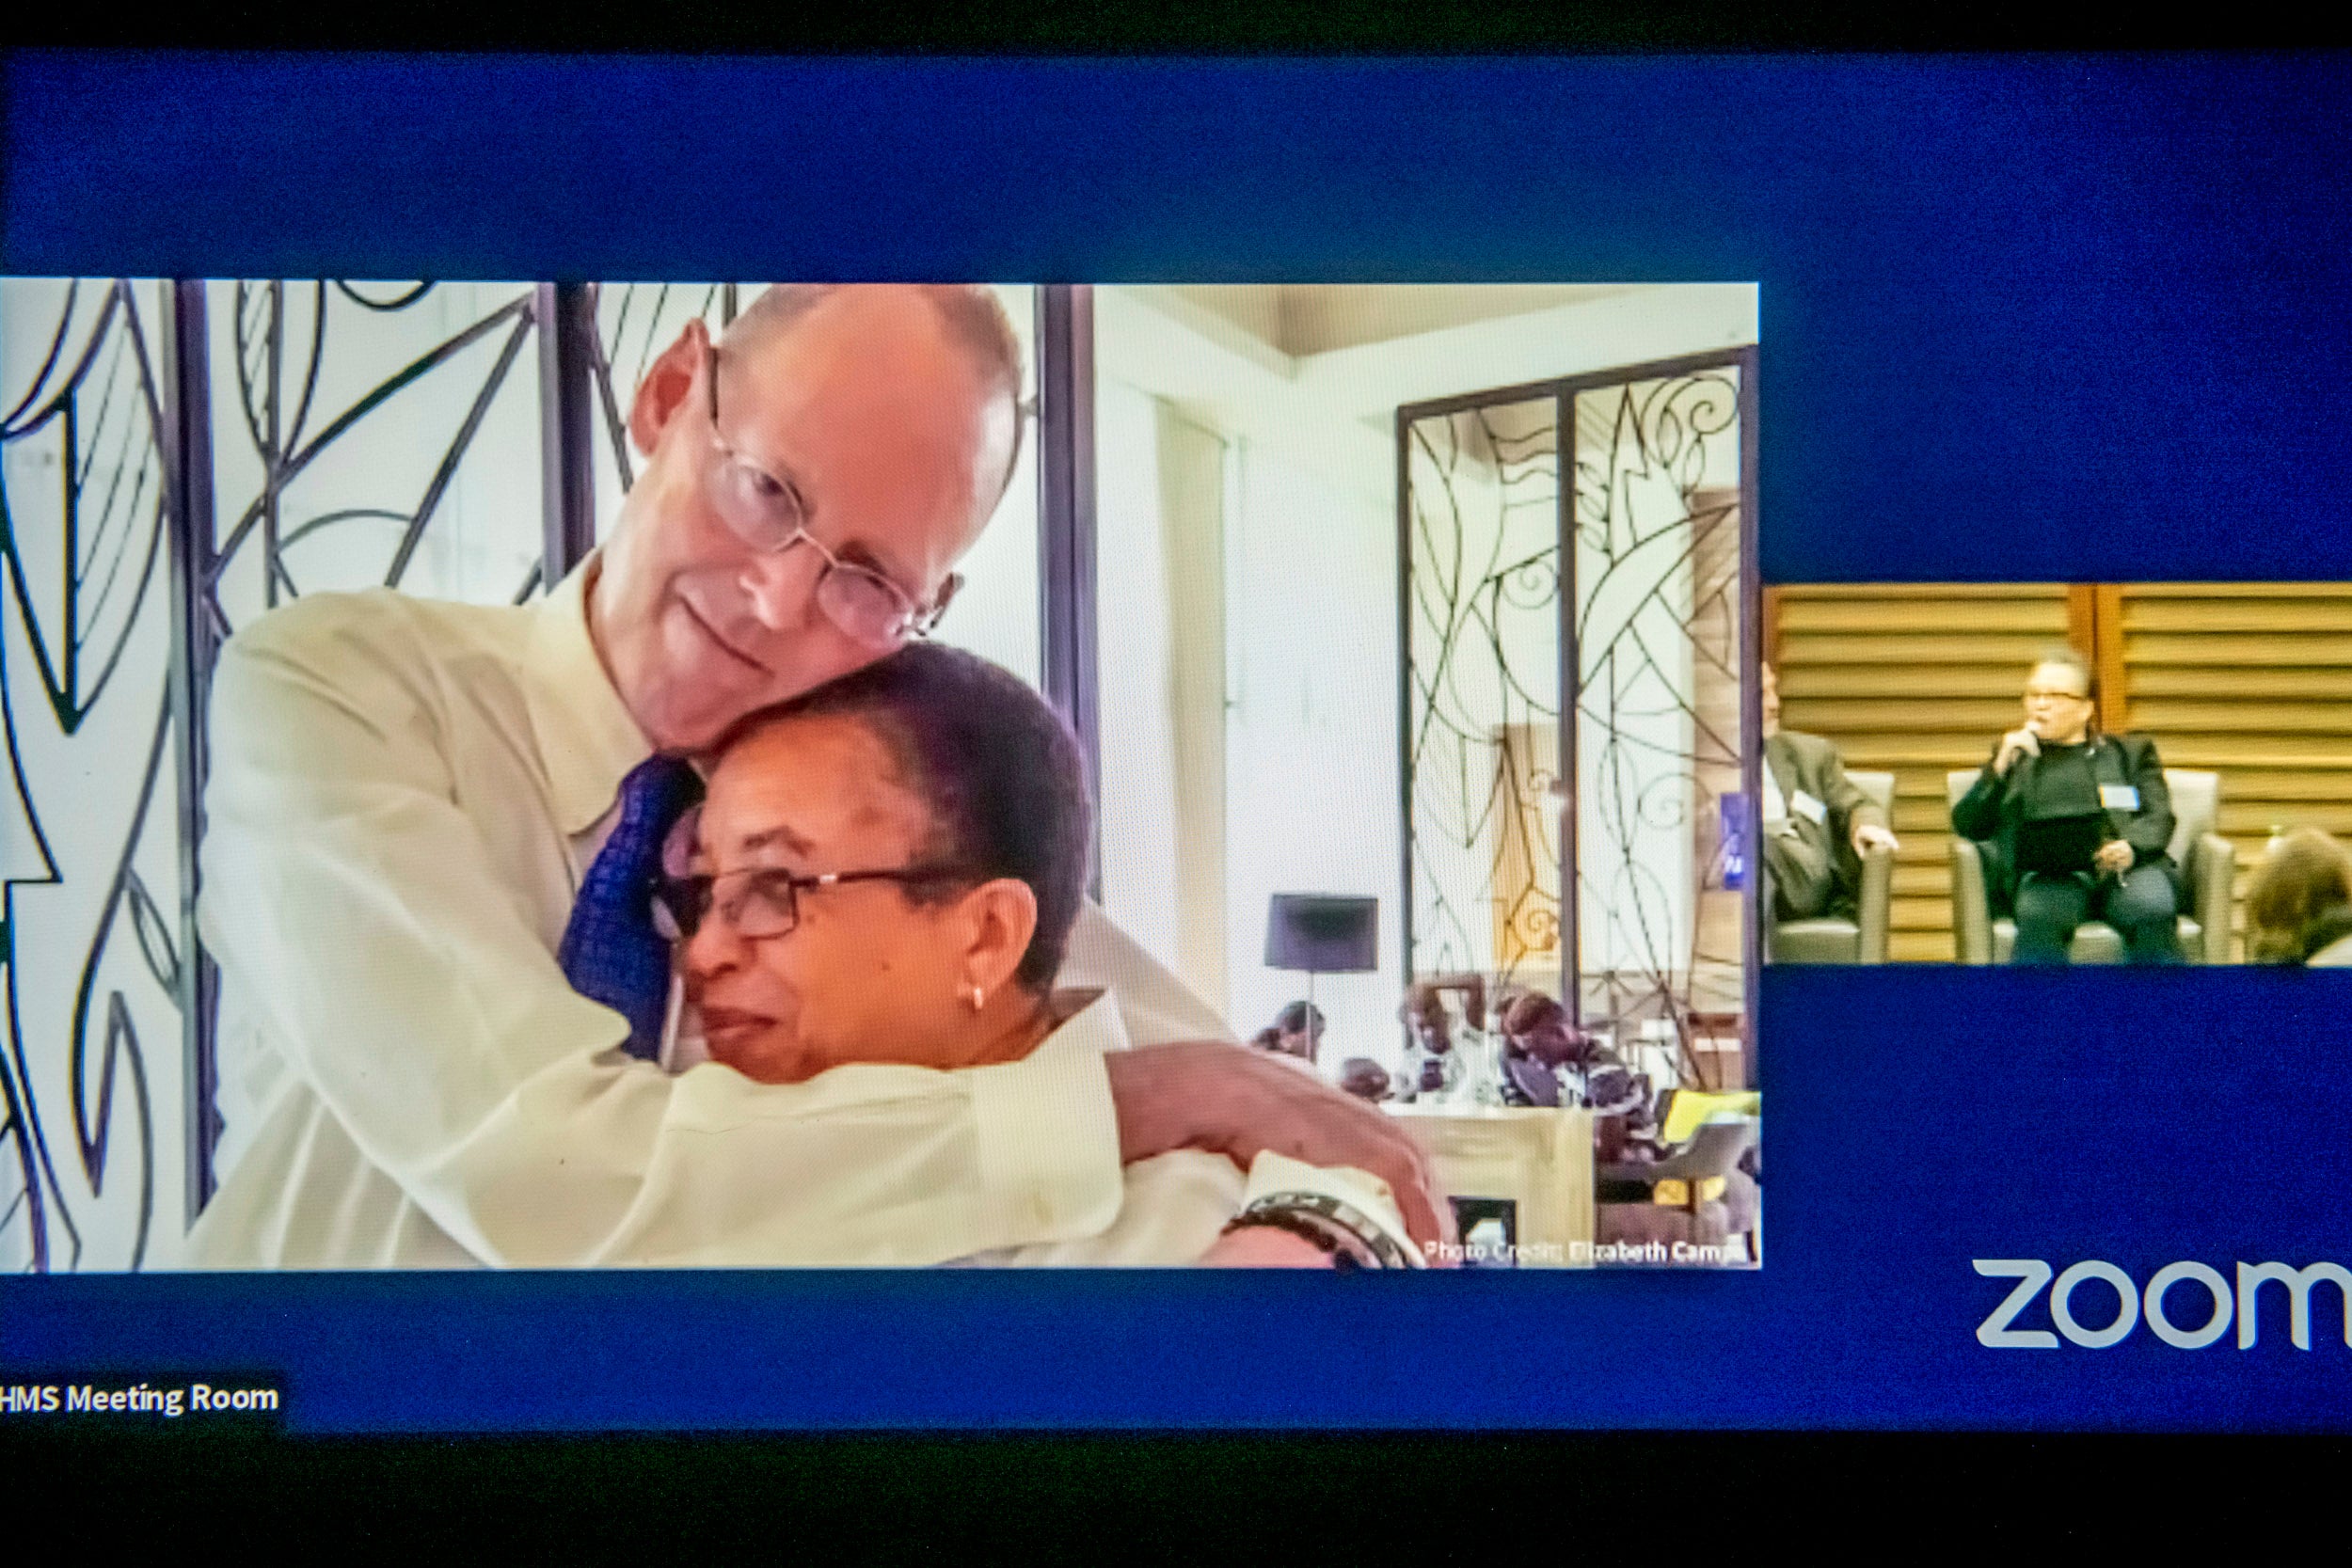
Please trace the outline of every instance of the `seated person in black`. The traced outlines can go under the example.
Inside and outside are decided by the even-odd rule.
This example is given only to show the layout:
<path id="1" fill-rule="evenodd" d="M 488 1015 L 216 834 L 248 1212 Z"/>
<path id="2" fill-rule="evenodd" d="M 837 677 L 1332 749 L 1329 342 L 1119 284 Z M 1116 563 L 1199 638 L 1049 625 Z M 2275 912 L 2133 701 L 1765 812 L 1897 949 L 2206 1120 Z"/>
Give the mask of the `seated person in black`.
<path id="1" fill-rule="evenodd" d="M 2153 741 L 2143 736 L 2108 736 L 2095 732 L 2096 687 L 2088 661 L 2072 649 L 2053 649 L 2032 667 L 2025 694 L 2026 723 L 2001 736 L 1990 764 L 1950 814 L 1954 832 L 1989 844 L 1986 867 L 1989 896 L 2012 906 L 2017 928 L 2012 962 L 2065 964 L 2074 932 L 2087 919 L 2102 919 L 2120 932 L 2131 962 L 2180 962 L 2176 922 L 2181 894 L 2177 869 L 2166 853 L 2175 822 Z"/>

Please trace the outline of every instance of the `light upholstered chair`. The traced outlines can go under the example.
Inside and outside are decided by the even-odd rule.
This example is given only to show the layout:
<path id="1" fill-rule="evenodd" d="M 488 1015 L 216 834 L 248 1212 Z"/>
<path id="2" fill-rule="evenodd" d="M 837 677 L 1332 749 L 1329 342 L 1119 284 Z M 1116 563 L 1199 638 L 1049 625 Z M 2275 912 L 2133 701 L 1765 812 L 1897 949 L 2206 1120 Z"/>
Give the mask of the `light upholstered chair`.
<path id="1" fill-rule="evenodd" d="M 2167 768 L 2165 774 L 2176 824 L 2168 850 L 2184 874 L 2185 908 L 2178 922 L 2182 955 L 2190 962 L 2223 964 L 2229 962 L 2235 847 L 2214 831 L 2218 819 L 2219 775 L 2215 772 Z M 1991 918 L 1982 853 L 1978 843 L 1955 833 L 1950 840 L 1953 926 L 1959 962 L 1969 964 L 2008 963 L 2014 947 L 2015 925 L 2011 918 Z M 2122 963 L 2125 954 L 2120 934 L 2103 921 L 2087 921 L 2077 928 L 2069 949 L 2073 963 Z M 1981 770 L 1971 768 L 1947 773 L 1947 800 L 1956 804 L 1975 784 Z"/>
<path id="2" fill-rule="evenodd" d="M 1863 857 L 1856 912 L 1852 918 L 1829 916 L 1773 922 L 1770 927 L 1769 956 L 1773 963 L 1880 964 L 1887 960 L 1893 851 L 1876 847 Z M 1892 773 L 1848 769 L 1846 777 L 1891 818 L 1895 779 Z"/>

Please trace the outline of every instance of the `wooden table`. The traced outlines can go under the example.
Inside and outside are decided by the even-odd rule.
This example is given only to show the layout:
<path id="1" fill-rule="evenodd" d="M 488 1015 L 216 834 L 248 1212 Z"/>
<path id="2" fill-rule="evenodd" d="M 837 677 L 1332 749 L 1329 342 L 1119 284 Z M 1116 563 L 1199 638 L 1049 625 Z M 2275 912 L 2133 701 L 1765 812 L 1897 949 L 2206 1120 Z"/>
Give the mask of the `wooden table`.
<path id="1" fill-rule="evenodd" d="M 1595 1227 L 1592 1113 L 1582 1109 L 1433 1106 L 1391 1102 L 1382 1107 L 1406 1124 L 1434 1158 L 1440 1183 L 1453 1198 L 1506 1198 L 1516 1206 L 1518 1266 L 1590 1267 Z"/>

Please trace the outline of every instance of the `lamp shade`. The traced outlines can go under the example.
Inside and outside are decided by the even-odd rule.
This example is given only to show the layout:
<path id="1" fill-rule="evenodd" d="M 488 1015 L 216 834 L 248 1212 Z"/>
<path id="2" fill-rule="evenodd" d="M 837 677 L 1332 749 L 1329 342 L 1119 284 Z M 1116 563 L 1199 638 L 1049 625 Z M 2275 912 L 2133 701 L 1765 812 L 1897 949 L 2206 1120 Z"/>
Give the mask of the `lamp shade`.
<path id="1" fill-rule="evenodd" d="M 1271 897 L 1264 960 L 1267 967 L 1320 974 L 1364 973 L 1376 971 L 1377 901 L 1375 897 L 1278 893 Z"/>

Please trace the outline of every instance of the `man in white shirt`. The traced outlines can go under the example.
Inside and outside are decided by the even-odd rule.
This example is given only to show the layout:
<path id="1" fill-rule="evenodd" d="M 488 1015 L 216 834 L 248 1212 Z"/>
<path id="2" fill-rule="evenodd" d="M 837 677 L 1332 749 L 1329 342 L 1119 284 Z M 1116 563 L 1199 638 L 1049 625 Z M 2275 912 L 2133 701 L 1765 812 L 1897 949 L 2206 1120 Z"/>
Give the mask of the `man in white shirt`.
<path id="1" fill-rule="evenodd" d="M 952 568 L 1002 497 L 1018 438 L 1019 365 L 993 301 L 971 288 L 785 286 L 760 298 L 715 346 L 697 321 L 653 365 L 632 405 L 630 435 L 648 459 L 605 546 L 539 605 L 465 607 L 381 593 L 312 596 L 261 620 L 227 644 L 215 674 L 199 927 L 221 970 L 223 1082 L 231 1090 L 222 1186 L 188 1240 L 191 1266 L 237 1268 L 788 1264 L 934 1254 L 941 1235 L 989 1247 L 1047 1244 L 1077 1234 L 1120 1185 L 1121 1164 L 1189 1147 L 1248 1162 L 1268 1147 L 1319 1165 L 1361 1167 L 1388 1182 L 1419 1242 L 1443 1233 L 1425 1159 L 1407 1135 L 1365 1106 L 1232 1046 L 1210 1011 L 1090 908 L 1073 933 L 1066 984 L 1113 984 L 1134 1050 L 1025 1061 L 962 1074 L 884 1068 L 849 1084 L 759 1085 L 723 1071 L 673 1075 L 620 1053 L 629 1022 L 574 991 L 555 959 L 580 880 L 605 843 L 620 783 L 651 755 L 701 752 L 739 718 L 873 661 L 927 626 L 953 594 Z M 852 1163 L 872 1199 L 849 1214 L 813 1196 Z"/>

